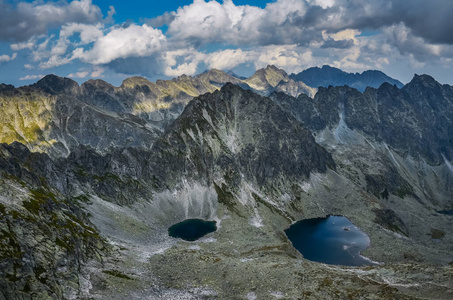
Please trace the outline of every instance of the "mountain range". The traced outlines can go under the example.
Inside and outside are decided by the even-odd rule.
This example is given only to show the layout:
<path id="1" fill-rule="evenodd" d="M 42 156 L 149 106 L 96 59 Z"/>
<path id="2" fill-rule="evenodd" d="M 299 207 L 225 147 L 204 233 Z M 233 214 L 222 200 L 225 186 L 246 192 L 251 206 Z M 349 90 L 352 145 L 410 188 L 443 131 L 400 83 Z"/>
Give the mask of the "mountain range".
<path id="1" fill-rule="evenodd" d="M 301 81 L 314 88 L 323 87 L 328 87 L 329 85 L 336 86 L 341 86 L 346 85 L 362 92 L 364 92 L 367 87 L 379 88 L 382 83 L 386 82 L 395 85 L 399 88 L 403 88 L 403 84 L 399 81 L 388 76 L 382 72 L 377 70 L 368 70 L 361 73 L 348 73 L 336 68 L 325 65 L 320 68 L 318 67 L 313 67 L 305 70 L 297 74 L 292 74 L 289 76 L 292 80 Z"/>
<path id="2" fill-rule="evenodd" d="M 32 85 L 18 88 L 0 84 L 1 124 L 0 153 L 0 297 L 7 299 L 158 299 L 241 299 L 306 298 L 449 299 L 453 285 L 452 264 L 453 154 L 453 87 L 440 84 L 428 75 L 417 75 L 404 86 L 379 72 L 372 71 L 329 79 L 338 69 L 323 66 L 326 75 L 309 76 L 313 71 L 290 75 L 274 66 L 268 66 L 245 79 L 214 69 L 194 77 L 185 76 L 153 83 L 141 77 L 128 78 L 118 88 L 100 80 L 91 80 L 79 85 L 70 79 L 49 75 Z M 323 217 L 327 215 L 344 215 L 369 236 L 371 245 L 363 254 L 378 264 L 355 268 L 321 264 L 305 260 L 283 233 L 286 228 L 300 219 Z M 185 242 L 169 237 L 167 230 L 173 224 L 191 218 L 215 220 L 219 230 L 196 242 Z M 354 77 L 353 86 L 345 86 L 343 77 Z"/>

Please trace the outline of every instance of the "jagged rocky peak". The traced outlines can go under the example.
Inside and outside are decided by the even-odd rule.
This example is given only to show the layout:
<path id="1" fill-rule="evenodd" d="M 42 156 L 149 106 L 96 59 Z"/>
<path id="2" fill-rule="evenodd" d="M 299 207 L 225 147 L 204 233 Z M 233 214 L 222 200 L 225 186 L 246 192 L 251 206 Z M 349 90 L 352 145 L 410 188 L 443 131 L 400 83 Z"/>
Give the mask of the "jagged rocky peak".
<path id="1" fill-rule="evenodd" d="M 232 70 L 228 70 L 226 73 L 229 75 L 239 79 L 243 80 L 247 79 L 247 77 L 241 76 L 237 74 L 233 71 Z"/>
<path id="2" fill-rule="evenodd" d="M 13 90 L 15 89 L 14 85 L 7 84 L 1 83 L 0 86 L 0 91 L 6 91 Z"/>
<path id="3" fill-rule="evenodd" d="M 449 85 L 443 85 L 438 82 L 432 77 L 428 75 L 415 75 L 413 78 L 402 90 L 410 95 L 412 101 L 418 103 L 421 107 L 427 114 L 431 114 L 431 109 L 443 115 L 449 113 L 453 107 L 453 87 Z M 428 105 L 428 107 L 424 106 Z"/>
<path id="4" fill-rule="evenodd" d="M 288 81 L 289 79 L 288 74 L 283 70 L 279 69 L 271 64 L 266 67 L 258 70 L 249 78 L 244 81 L 251 86 L 254 90 L 265 92 L 269 92 L 272 88 L 276 87 L 279 83 Z"/>
<path id="5" fill-rule="evenodd" d="M 325 172 L 328 167 L 335 168 L 335 164 L 330 155 L 325 149 L 316 143 L 311 133 L 270 99 L 253 93 L 228 82 L 221 90 L 199 96 L 190 102 L 182 114 L 167 131 L 167 134 L 157 141 L 153 147 L 153 152 L 162 153 L 155 158 L 153 170 L 157 170 L 155 176 L 168 185 L 181 175 L 174 172 L 186 172 L 186 178 L 210 184 L 218 174 L 222 174 L 229 185 L 237 185 L 242 179 L 241 175 L 260 186 L 264 186 L 283 176 L 289 180 L 297 178 L 308 178 L 311 172 Z M 179 149 L 177 155 L 169 155 L 168 149 Z"/>
<path id="6" fill-rule="evenodd" d="M 411 81 L 406 85 L 403 89 L 409 92 L 410 91 L 414 91 L 412 90 L 422 88 L 437 89 L 441 89 L 442 85 L 429 75 L 424 74 L 420 75 L 415 74 Z"/>
<path id="7" fill-rule="evenodd" d="M 274 91 L 279 92 L 283 92 L 294 97 L 298 97 L 299 95 L 303 94 L 307 95 L 312 98 L 314 97 L 318 89 L 307 86 L 304 82 L 291 80 L 286 81 L 282 80 L 274 89 Z"/>
<path id="8" fill-rule="evenodd" d="M 343 130 L 345 125 L 350 129 L 358 130 L 367 135 L 373 140 L 384 143 L 401 152 L 402 155 L 409 155 L 417 159 L 421 157 L 433 166 L 444 162 L 443 156 L 448 159 L 452 158 L 453 140 L 453 87 L 446 85 L 441 85 L 429 76 L 417 76 L 402 89 L 390 83 L 384 83 L 378 89 L 368 88 L 364 93 L 347 86 L 320 88 L 313 101 L 306 97 L 299 97 L 296 102 L 294 98 L 277 93 L 273 94 L 272 98 L 286 110 L 293 114 L 309 128 L 316 131 L 327 130 Z"/>
<path id="9" fill-rule="evenodd" d="M 52 74 L 44 77 L 36 83 L 30 86 L 30 87 L 42 90 L 46 93 L 54 95 L 61 94 L 66 94 L 73 95 L 77 94 L 79 90 L 79 86 L 77 82 L 69 78 L 61 77 Z"/>

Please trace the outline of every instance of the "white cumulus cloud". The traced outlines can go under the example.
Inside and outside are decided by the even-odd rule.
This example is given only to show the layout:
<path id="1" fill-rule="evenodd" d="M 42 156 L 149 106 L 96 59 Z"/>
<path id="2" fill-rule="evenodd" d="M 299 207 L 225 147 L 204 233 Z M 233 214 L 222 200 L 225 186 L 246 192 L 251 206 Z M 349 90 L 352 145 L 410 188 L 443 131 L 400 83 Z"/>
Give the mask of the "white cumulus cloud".
<path id="1" fill-rule="evenodd" d="M 3 54 L 5 55 L 0 55 L 0 63 L 4 62 L 8 62 L 13 60 L 17 57 L 17 53 L 13 53 L 13 54 L 9 56 L 10 55 Z"/>
<path id="2" fill-rule="evenodd" d="M 93 47 L 89 50 L 78 53 L 77 55 L 82 61 L 94 64 L 105 64 L 120 58 L 125 58 L 133 56 L 138 57 L 147 56 L 161 50 L 166 39 L 161 30 L 153 28 L 145 24 L 141 26 L 135 25 L 131 25 L 125 28 L 115 28 L 105 35 L 97 38 Z"/>
<path id="3" fill-rule="evenodd" d="M 205 62 L 210 69 L 214 68 L 224 70 L 231 69 L 241 64 L 255 60 L 258 54 L 256 51 L 244 51 L 240 49 L 228 49 L 224 50 L 221 50 L 208 54 Z"/>

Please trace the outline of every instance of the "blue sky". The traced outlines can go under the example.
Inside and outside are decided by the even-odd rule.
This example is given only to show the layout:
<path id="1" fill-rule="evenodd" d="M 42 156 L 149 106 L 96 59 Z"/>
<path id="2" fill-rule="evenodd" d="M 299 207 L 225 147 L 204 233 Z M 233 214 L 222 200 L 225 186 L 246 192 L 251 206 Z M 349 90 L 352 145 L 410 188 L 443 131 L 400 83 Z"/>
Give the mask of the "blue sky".
<path id="1" fill-rule="evenodd" d="M 211 68 L 234 71 L 241 75 L 250 75 L 257 69 L 273 64 L 289 73 L 296 73 L 313 66 L 330 65 L 351 72 L 361 72 L 368 69 L 378 69 L 403 82 L 409 82 L 414 74 L 430 74 L 442 83 L 453 84 L 453 0 L 285 0 L 263 1 L 232 0 L 216 1 L 193 0 L 141 1 L 136 0 L 122 1 L 71 0 L 65 1 L 22 1 L 0 0 L 0 81 L 18 86 L 30 84 L 51 73 L 72 78 L 80 82 L 93 78 L 101 78 L 116 85 L 129 76 L 144 76 L 151 80 L 170 78 L 184 74 L 194 75 Z"/>
<path id="2" fill-rule="evenodd" d="M 176 0 L 154 1 L 132 0 L 126 1 L 117 0 L 113 1 L 93 1 L 94 4 L 98 5 L 105 14 L 108 12 L 110 6 L 114 6 L 117 13 L 115 17 L 116 22 L 122 23 L 131 20 L 138 23 L 144 18 L 149 18 L 156 17 L 170 11 L 176 11 L 179 7 L 192 4 L 193 0 Z M 265 7 L 267 1 L 257 0 L 237 0 L 233 2 L 237 5 L 251 5 L 263 8 Z"/>

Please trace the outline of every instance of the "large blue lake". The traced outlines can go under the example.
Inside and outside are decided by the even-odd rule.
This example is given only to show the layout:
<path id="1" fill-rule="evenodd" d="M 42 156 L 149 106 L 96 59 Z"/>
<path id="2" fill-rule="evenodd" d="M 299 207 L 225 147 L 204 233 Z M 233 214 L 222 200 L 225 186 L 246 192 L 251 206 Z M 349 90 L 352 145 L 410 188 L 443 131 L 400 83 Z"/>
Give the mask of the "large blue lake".
<path id="1" fill-rule="evenodd" d="M 216 221 L 207 221 L 199 219 L 187 219 L 183 221 L 175 224 L 171 226 L 168 230 L 169 236 L 179 238 L 189 241 L 194 241 L 200 238 L 209 233 L 217 230 Z"/>
<path id="2" fill-rule="evenodd" d="M 368 236 L 353 224 L 345 217 L 340 216 L 327 216 L 329 217 L 302 220 L 294 224 L 284 231 L 294 246 L 306 259 L 327 264 L 351 266 L 356 266 L 371 265 L 375 263 L 360 255 L 360 251 L 365 250 L 370 244 L 370 240 Z"/>

